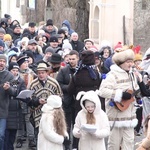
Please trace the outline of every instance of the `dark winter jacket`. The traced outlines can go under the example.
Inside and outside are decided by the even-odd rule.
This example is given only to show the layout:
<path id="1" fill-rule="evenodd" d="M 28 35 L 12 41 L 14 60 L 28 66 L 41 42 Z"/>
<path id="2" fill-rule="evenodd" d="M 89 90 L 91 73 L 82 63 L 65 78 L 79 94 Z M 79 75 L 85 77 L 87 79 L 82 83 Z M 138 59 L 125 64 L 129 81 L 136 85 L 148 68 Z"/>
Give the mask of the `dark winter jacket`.
<path id="1" fill-rule="evenodd" d="M 37 32 L 35 32 L 31 33 L 28 29 L 24 29 L 22 36 L 23 37 L 29 37 L 27 38 L 32 39 L 38 35 Z"/>
<path id="2" fill-rule="evenodd" d="M 3 88 L 3 84 L 7 82 L 11 82 L 10 83 L 13 81 L 14 77 L 9 71 L 5 70 L 1 72 L 0 73 L 0 119 L 6 119 L 8 116 L 8 109 L 10 96 L 9 98 L 10 95 L 15 95 L 16 93 L 16 89 L 15 89 L 11 86 L 8 90 L 4 90 Z"/>
<path id="3" fill-rule="evenodd" d="M 97 78 L 98 79 L 93 79 L 91 78 L 89 73 L 87 69 L 86 68 L 82 68 L 82 69 L 78 71 L 78 73 L 73 76 L 69 84 L 68 89 L 67 89 L 70 94 L 74 94 L 76 98 L 77 93 L 81 91 L 85 91 L 85 92 L 90 90 L 94 90 L 94 92 L 97 88 L 98 90 L 101 82 L 101 77 L 100 79 L 99 74 L 96 69 L 95 71 Z M 81 110 L 80 101 L 77 101 L 76 99 L 75 104 L 75 108 L 77 112 Z"/>
<path id="4" fill-rule="evenodd" d="M 73 94 L 70 94 L 67 89 L 68 89 L 68 87 L 70 80 L 72 77 L 75 71 L 75 70 L 73 67 L 72 69 L 70 65 L 67 65 L 67 66 L 61 69 L 60 70 L 58 74 L 57 73 L 57 77 L 56 79 L 58 82 L 63 92 L 63 97 L 64 95 L 63 102 L 63 107 L 65 112 L 70 112 L 71 110 L 72 103 L 74 102 Z"/>
<path id="5" fill-rule="evenodd" d="M 17 99 L 16 100 L 16 96 L 10 96 L 9 105 L 9 111 L 7 121 L 7 129 L 21 129 L 22 125 L 23 121 L 22 123 L 23 118 L 22 113 L 22 103 L 24 102 L 22 102 Z M 13 85 L 13 86 L 16 90 L 17 91 L 16 94 L 17 96 L 20 92 L 21 91 L 26 89 L 26 87 L 25 83 L 22 78 L 19 77 Z"/>
<path id="6" fill-rule="evenodd" d="M 84 43 L 80 41 L 71 41 L 70 43 L 72 46 L 73 50 L 75 50 L 80 53 L 81 52 L 82 52 L 84 47 Z"/>

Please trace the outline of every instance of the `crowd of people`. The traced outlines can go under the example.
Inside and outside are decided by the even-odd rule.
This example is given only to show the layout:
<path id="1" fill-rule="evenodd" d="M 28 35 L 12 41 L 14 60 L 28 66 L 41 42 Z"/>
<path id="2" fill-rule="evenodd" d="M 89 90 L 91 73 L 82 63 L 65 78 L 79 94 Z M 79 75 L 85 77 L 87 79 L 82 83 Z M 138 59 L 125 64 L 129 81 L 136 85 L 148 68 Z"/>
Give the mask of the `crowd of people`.
<path id="1" fill-rule="evenodd" d="M 93 39 L 85 39 L 83 42 L 79 40 L 79 35 L 72 29 L 68 20 L 63 21 L 60 29 L 55 26 L 52 19 L 49 19 L 45 22 L 40 22 L 38 26 L 35 22 L 29 22 L 27 27 L 23 29 L 18 20 L 12 20 L 11 15 L 5 14 L 0 23 L 0 150 L 14 150 L 14 146 L 21 149 L 27 139 L 29 148 L 35 147 L 39 150 L 46 150 L 50 149 L 59 150 L 107 150 L 134 150 L 134 140 L 135 136 L 140 135 L 141 128 L 143 126 L 147 135 L 145 139 L 139 144 L 138 150 L 142 150 L 150 148 L 149 131 L 149 105 L 150 107 L 149 98 L 150 94 L 149 87 L 149 71 L 150 49 L 147 50 L 143 57 L 140 51 L 140 46 L 133 46 L 123 45 L 120 41 L 113 47 L 108 41 L 103 42 L 100 48 L 96 47 Z M 27 90 L 29 92 L 33 91 L 32 97 L 27 94 L 22 97 L 18 97 L 19 93 Z M 145 121 L 145 126 L 141 123 Z"/>

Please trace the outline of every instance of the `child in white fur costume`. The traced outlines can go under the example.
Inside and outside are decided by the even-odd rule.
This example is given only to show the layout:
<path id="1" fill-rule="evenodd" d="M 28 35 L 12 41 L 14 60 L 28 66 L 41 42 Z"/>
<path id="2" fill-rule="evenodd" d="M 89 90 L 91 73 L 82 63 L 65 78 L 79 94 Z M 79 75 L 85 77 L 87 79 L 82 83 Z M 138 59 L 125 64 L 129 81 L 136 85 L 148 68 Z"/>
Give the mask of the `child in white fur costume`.
<path id="1" fill-rule="evenodd" d="M 79 142 L 78 149 L 81 150 L 106 150 L 104 140 L 104 138 L 108 136 L 110 131 L 110 129 L 107 115 L 106 114 L 101 108 L 100 100 L 97 94 L 93 91 L 83 92 L 79 92 L 77 96 L 77 100 L 79 100 L 82 95 L 83 95 L 80 102 L 82 109 L 78 114 L 76 118 L 75 123 L 73 130 L 73 135 L 77 138 L 79 138 Z"/>

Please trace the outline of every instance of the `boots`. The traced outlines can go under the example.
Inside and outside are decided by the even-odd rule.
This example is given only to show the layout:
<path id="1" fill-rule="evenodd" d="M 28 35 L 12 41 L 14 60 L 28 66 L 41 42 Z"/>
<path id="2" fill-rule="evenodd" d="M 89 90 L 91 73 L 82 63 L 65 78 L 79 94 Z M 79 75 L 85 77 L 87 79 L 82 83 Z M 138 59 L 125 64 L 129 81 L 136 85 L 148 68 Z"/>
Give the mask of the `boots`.
<path id="1" fill-rule="evenodd" d="M 34 139 L 34 138 L 30 139 L 29 140 L 28 146 L 29 148 L 36 147 L 36 143 Z"/>
<path id="2" fill-rule="evenodd" d="M 23 141 L 20 137 L 20 139 L 17 139 L 16 148 L 21 148 L 23 143 Z"/>

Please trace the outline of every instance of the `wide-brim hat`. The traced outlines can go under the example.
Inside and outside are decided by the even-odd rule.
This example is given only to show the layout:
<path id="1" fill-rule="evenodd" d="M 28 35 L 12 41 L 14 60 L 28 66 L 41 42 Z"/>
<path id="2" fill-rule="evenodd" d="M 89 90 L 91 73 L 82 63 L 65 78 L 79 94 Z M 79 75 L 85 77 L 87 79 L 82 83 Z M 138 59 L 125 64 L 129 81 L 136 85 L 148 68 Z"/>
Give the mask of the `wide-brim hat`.
<path id="1" fill-rule="evenodd" d="M 53 63 L 58 64 L 62 62 L 63 60 L 61 56 L 62 55 L 60 55 L 56 53 L 52 54 L 52 55 L 49 59 L 48 61 L 51 63 Z"/>
<path id="2" fill-rule="evenodd" d="M 122 50 L 116 51 L 112 58 L 113 62 L 117 64 L 118 65 L 122 64 L 123 63 L 128 60 L 134 60 L 135 56 L 133 50 L 131 49 L 125 49 L 127 50 Z"/>
<path id="3" fill-rule="evenodd" d="M 41 71 L 39 70 L 43 71 L 47 71 L 48 69 L 47 65 L 44 63 L 39 63 L 37 67 L 37 71 Z"/>

